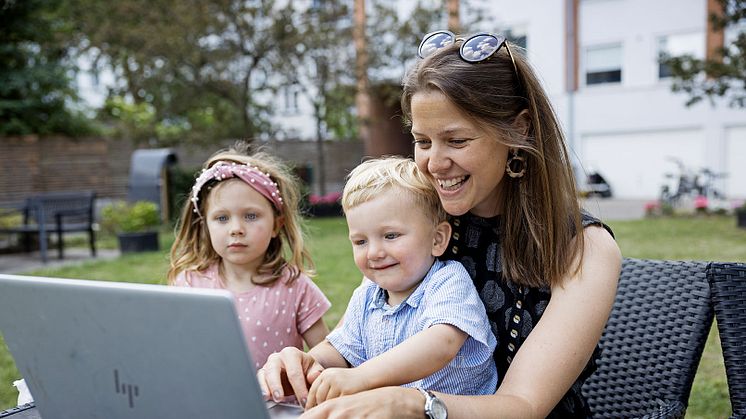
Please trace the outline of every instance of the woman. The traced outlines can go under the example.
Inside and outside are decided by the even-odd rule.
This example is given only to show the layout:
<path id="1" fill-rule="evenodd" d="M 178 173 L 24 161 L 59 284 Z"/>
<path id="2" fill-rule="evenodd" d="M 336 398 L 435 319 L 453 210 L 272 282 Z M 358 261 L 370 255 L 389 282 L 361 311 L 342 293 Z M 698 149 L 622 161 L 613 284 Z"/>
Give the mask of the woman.
<path id="1" fill-rule="evenodd" d="M 573 176 L 561 128 L 542 86 L 523 55 L 512 51 L 502 35 L 480 34 L 463 41 L 445 30 L 426 35 L 419 49 L 420 60 L 405 78 L 401 107 L 411 123 L 417 167 L 434 183 L 454 229 L 447 256 L 463 263 L 472 277 L 487 310 L 498 345 L 494 355 L 500 379 L 494 396 L 463 396 L 424 392 L 390 386 L 334 399 L 306 412 L 306 417 L 405 417 L 458 418 L 491 417 L 585 417 L 590 413 L 579 388 L 595 368 L 596 348 L 614 300 L 622 258 L 610 232 L 601 222 L 582 212 L 577 202 Z M 285 350 L 271 357 L 258 376 L 264 390 L 276 398 L 292 391 L 303 401 L 308 386 L 324 364 L 296 350 Z"/>

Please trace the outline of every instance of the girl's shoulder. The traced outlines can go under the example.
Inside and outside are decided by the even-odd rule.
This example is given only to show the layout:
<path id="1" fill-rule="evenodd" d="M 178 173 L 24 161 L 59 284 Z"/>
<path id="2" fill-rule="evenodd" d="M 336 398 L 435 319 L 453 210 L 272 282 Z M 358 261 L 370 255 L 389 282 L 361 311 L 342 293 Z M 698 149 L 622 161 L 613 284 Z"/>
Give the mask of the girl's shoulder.
<path id="1" fill-rule="evenodd" d="M 282 274 L 279 279 L 271 284 L 270 287 L 281 287 L 291 289 L 298 289 L 302 290 L 311 287 L 316 287 L 316 285 L 313 281 L 307 274 L 300 272 L 295 278 L 293 277 L 294 271 L 288 267 L 284 267 Z"/>
<path id="2" fill-rule="evenodd" d="M 219 276 L 219 272 L 217 263 L 215 263 L 202 270 L 190 269 L 180 272 L 177 276 L 175 280 L 176 285 L 188 286 L 204 288 L 223 288 L 222 283 Z"/>

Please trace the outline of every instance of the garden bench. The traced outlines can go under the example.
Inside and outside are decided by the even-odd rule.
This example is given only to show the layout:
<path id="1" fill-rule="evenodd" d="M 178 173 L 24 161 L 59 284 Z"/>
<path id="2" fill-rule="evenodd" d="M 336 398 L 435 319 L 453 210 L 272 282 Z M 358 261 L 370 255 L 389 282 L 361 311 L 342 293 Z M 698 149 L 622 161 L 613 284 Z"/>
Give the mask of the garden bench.
<path id="1" fill-rule="evenodd" d="M 23 224 L 18 226 L 0 228 L 0 233 L 21 235 L 26 252 L 30 252 L 30 236 L 38 235 L 41 257 L 43 261 L 47 262 L 47 234 L 56 234 L 57 238 L 58 257 L 63 260 L 64 254 L 64 247 L 63 234 L 71 232 L 87 232 L 92 256 L 96 256 L 94 224 L 94 207 L 96 195 L 94 191 L 77 191 L 73 192 L 52 192 L 37 194 L 27 198 L 21 208 L 14 210 L 23 214 Z"/>

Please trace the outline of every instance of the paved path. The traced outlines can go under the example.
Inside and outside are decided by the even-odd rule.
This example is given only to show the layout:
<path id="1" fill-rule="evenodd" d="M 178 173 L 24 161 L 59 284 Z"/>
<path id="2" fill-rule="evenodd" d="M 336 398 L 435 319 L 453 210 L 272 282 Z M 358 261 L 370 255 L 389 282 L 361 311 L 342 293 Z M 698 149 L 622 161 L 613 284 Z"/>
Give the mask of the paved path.
<path id="1" fill-rule="evenodd" d="M 581 204 L 585 209 L 595 216 L 605 221 L 612 220 L 633 220 L 643 218 L 645 213 L 645 204 L 650 200 L 612 199 L 590 198 L 582 200 Z"/>
<path id="2" fill-rule="evenodd" d="M 119 251 L 112 249 L 97 249 L 97 257 L 93 258 L 90 253 L 90 249 L 86 248 L 65 248 L 65 258 L 62 260 L 57 259 L 56 248 L 49 252 L 49 258 L 46 264 L 42 263 L 40 255 L 38 251 L 30 253 L 0 254 L 0 273 L 9 274 L 17 274 L 48 267 L 53 268 L 70 265 L 79 264 L 90 261 L 115 259 L 119 256 Z"/>

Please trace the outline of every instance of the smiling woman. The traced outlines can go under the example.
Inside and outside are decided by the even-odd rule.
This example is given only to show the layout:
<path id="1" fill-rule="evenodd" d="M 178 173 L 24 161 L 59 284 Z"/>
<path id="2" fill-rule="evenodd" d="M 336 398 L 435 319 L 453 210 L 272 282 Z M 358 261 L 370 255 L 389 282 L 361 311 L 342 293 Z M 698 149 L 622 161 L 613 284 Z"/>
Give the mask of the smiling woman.
<path id="1" fill-rule="evenodd" d="M 308 417 L 342 417 L 349 415 L 380 417 L 440 417 L 459 418 L 500 417 L 588 417 L 591 413 L 581 391 L 582 384 L 595 367 L 597 344 L 613 304 L 621 263 L 620 252 L 607 226 L 579 209 L 573 174 L 561 128 L 546 94 L 525 56 L 499 34 L 482 33 L 462 39 L 447 31 L 438 31 L 425 35 L 418 52 L 419 59 L 403 81 L 402 110 L 410 123 L 415 142 L 415 161 L 421 173 L 433 184 L 453 227 L 448 246 L 441 259 L 462 262 L 480 296 L 498 344 L 492 356 L 497 365 L 498 381 L 494 394 L 479 396 L 454 395 L 450 392 L 422 393 L 408 389 L 385 387 L 330 400 L 306 413 Z M 263 378 L 270 390 L 282 393 L 281 378 L 286 377 L 297 395 L 303 396 L 308 386 L 303 372 L 313 363 L 302 355 L 286 352 L 271 356 L 263 370 Z"/>

